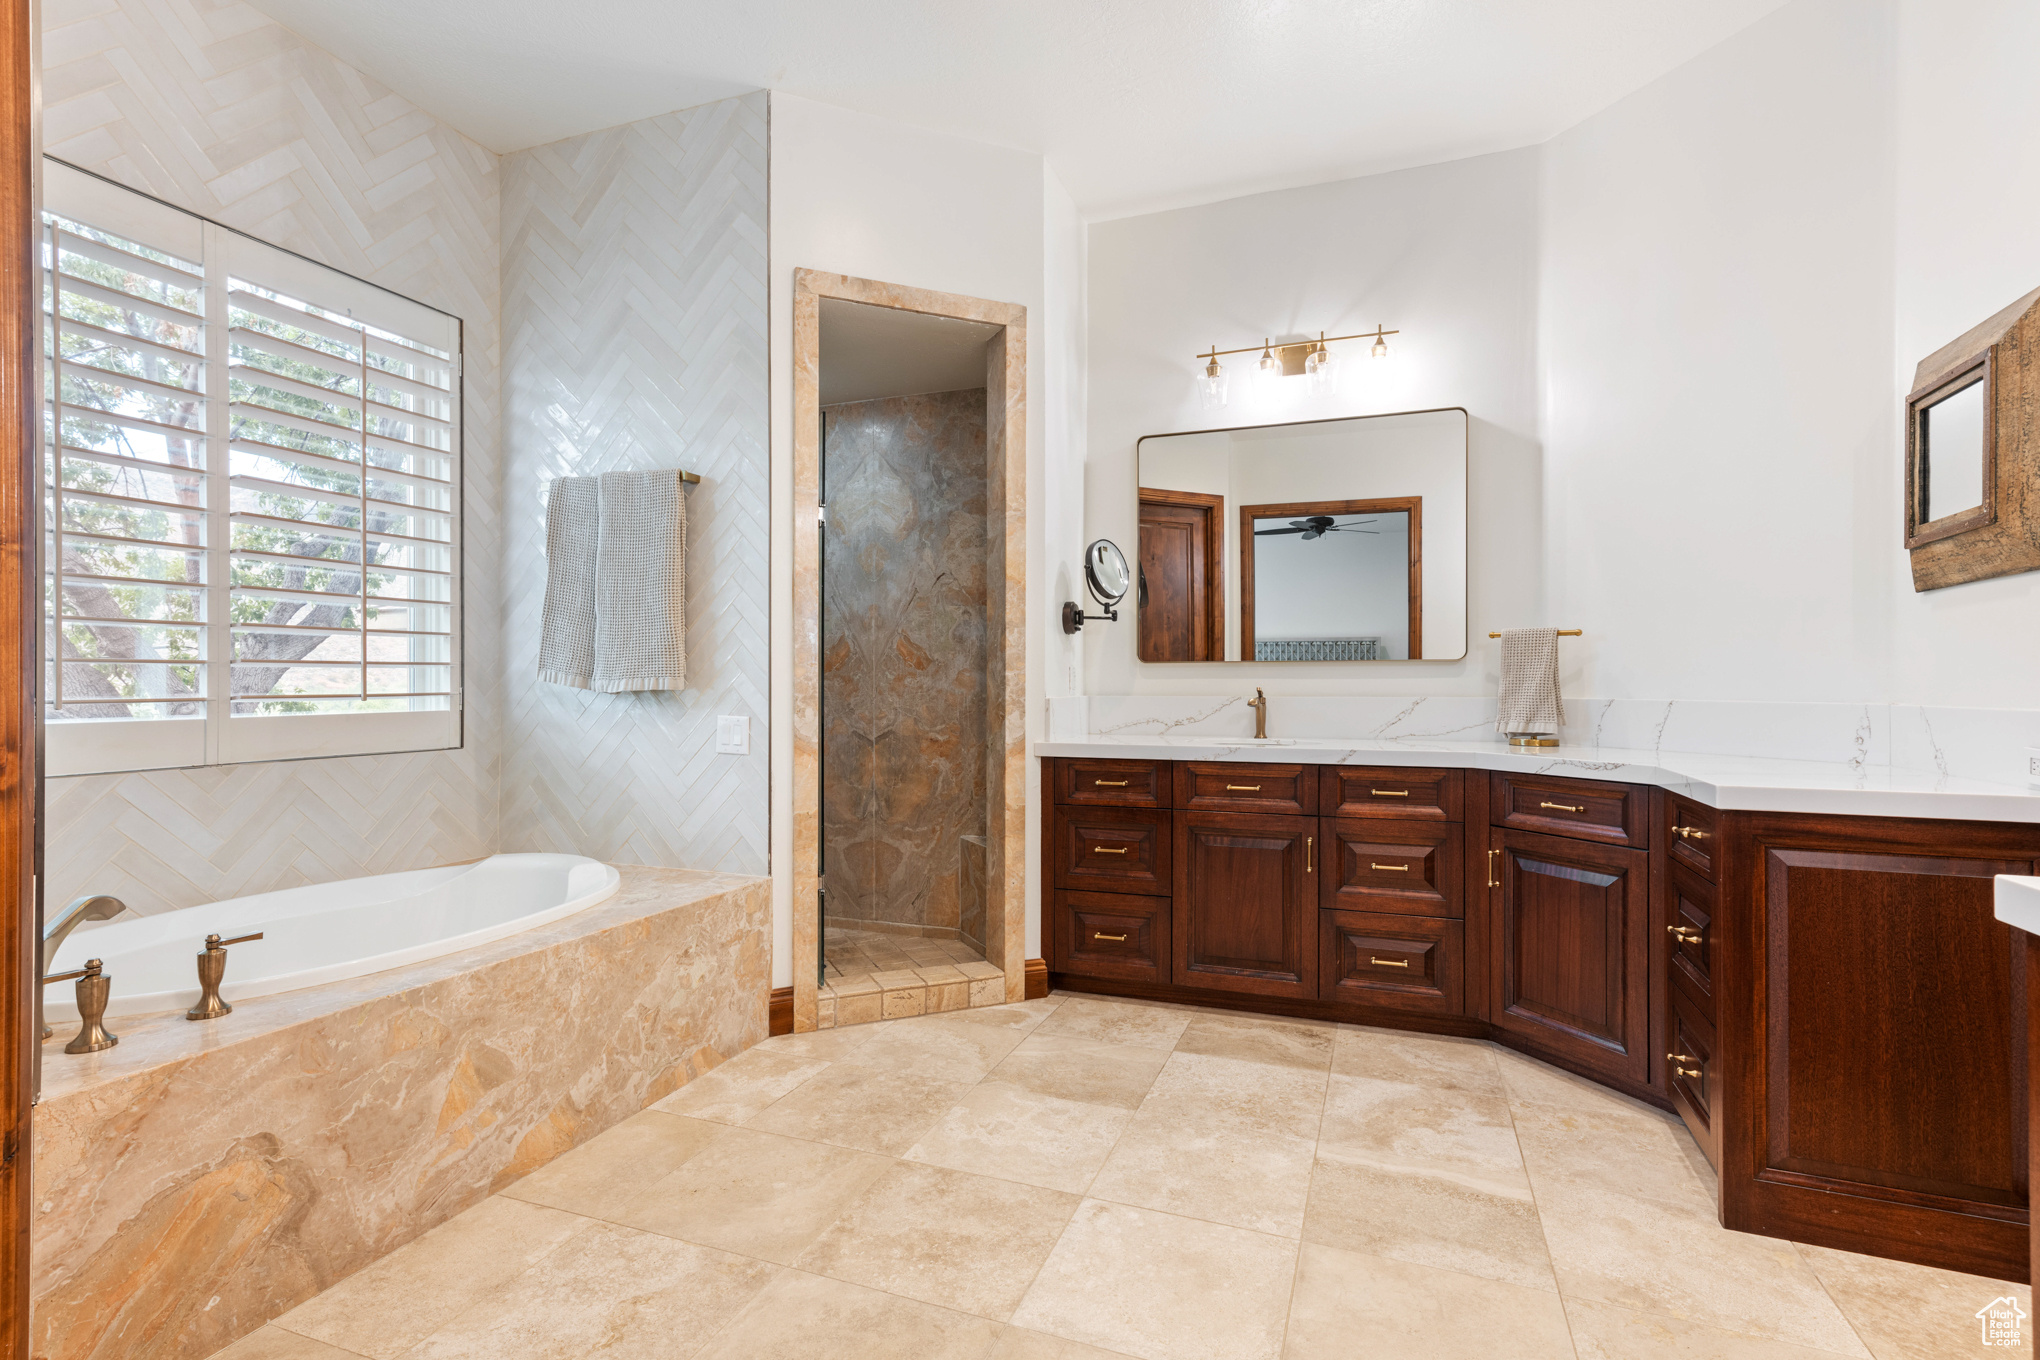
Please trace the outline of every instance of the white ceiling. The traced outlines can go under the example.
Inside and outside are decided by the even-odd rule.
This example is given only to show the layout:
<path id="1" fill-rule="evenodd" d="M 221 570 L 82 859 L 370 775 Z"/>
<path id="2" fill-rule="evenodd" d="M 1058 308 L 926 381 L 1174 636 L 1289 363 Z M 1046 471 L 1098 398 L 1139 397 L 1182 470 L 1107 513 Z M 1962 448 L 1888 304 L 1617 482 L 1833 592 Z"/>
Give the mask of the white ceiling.
<path id="1" fill-rule="evenodd" d="M 819 387 L 822 406 L 888 397 L 983 388 L 987 379 L 985 346 L 999 328 L 989 324 L 928 315 L 834 299 L 822 299 L 819 305 L 820 357 Z"/>
<path id="2" fill-rule="evenodd" d="M 1633 91 L 1780 6 L 1785 0 L 1038 0 L 789 0 L 752 4 L 656 0 L 252 0 L 252 4 L 501 153 L 765 87 L 1044 155 L 1087 217 L 1113 216 L 1536 144 Z"/>

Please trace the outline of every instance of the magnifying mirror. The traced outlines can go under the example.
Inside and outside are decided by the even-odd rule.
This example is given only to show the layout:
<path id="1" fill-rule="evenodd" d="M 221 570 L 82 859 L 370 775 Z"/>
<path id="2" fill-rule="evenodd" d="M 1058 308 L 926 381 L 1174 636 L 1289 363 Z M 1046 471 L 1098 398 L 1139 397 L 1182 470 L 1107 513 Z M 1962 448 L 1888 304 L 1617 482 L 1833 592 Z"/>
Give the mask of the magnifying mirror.
<path id="1" fill-rule="evenodd" d="M 1126 594 L 1131 583 L 1131 571 L 1121 550 L 1111 540 L 1101 539 L 1093 542 L 1085 549 L 1084 570 L 1088 591 L 1103 608 L 1100 614 L 1087 615 L 1077 601 L 1067 601 L 1063 607 L 1063 626 L 1066 634 L 1079 632 L 1086 620 L 1118 621 L 1117 605 Z"/>

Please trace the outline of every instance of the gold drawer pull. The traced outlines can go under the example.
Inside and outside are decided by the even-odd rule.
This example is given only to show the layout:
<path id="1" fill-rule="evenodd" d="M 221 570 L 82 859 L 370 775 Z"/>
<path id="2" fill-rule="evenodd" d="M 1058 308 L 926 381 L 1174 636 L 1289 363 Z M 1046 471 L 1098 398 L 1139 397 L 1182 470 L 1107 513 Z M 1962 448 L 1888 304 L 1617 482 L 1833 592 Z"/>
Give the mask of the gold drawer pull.
<path id="1" fill-rule="evenodd" d="M 1229 784 L 1225 786 L 1227 791 L 1260 791 L 1261 787 L 1259 784 L 1249 786 L 1243 785 Z"/>
<path id="2" fill-rule="evenodd" d="M 1399 797 L 1406 798 L 1411 796 L 1409 790 L 1391 790 L 1371 789 L 1371 795 L 1381 797 Z"/>
<path id="3" fill-rule="evenodd" d="M 1683 839 L 1709 839 L 1710 833 L 1693 827 L 1683 826 L 1674 826 L 1673 834 Z"/>
<path id="4" fill-rule="evenodd" d="M 1125 934 L 1108 934 L 1101 932 L 1093 932 L 1093 940 L 1119 942 L 1125 942 L 1129 936 Z"/>
<path id="5" fill-rule="evenodd" d="M 1123 788 L 1128 786 L 1129 780 L 1121 780 L 1111 781 L 1099 779 L 1094 779 L 1093 783 L 1095 788 Z"/>
<path id="6" fill-rule="evenodd" d="M 1123 855 L 1128 853 L 1129 847 L 1124 846 L 1112 847 L 1097 846 L 1092 848 L 1092 854 L 1108 854 Z"/>
<path id="7" fill-rule="evenodd" d="M 1488 852 L 1488 882 L 1486 886 L 1492 889 L 1502 885 L 1495 879 L 1495 857 L 1502 852 L 1492 849 Z"/>
<path id="8" fill-rule="evenodd" d="M 1383 959 L 1370 955 L 1370 963 L 1375 966 L 1402 968 L 1406 969 L 1410 966 L 1408 960 Z"/>
<path id="9" fill-rule="evenodd" d="M 1370 862 L 1370 868 L 1374 870 L 1383 871 L 1408 872 L 1411 866 L 1405 864 L 1385 864 Z"/>
<path id="10" fill-rule="evenodd" d="M 1571 813 L 1581 813 L 1585 811 L 1585 807 L 1558 804 L 1546 801 L 1540 803 L 1539 808 L 1565 811 Z"/>
<path id="11" fill-rule="evenodd" d="M 1668 1053 L 1667 1058 L 1672 1064 L 1675 1077 L 1699 1079 L 1704 1075 L 1698 1066 L 1688 1067 L 1683 1064 L 1697 1064 L 1700 1060 L 1692 1055 L 1676 1053 Z"/>
<path id="12" fill-rule="evenodd" d="M 1668 932 L 1681 943 L 1688 944 L 1699 944 L 1703 937 L 1699 930 L 1676 925 L 1668 926 Z"/>

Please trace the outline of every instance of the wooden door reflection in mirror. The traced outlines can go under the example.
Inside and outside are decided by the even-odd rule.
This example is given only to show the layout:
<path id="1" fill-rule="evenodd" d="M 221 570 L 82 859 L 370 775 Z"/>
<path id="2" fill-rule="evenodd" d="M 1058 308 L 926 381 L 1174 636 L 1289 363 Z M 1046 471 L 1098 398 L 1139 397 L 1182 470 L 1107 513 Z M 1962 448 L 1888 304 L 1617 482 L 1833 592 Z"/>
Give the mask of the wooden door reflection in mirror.
<path id="1" fill-rule="evenodd" d="M 1139 660 L 1150 662 L 1223 660 L 1223 495 L 1142 487 L 1139 493 L 1139 515 L 1137 603 Z"/>
<path id="2" fill-rule="evenodd" d="M 1422 496 L 1245 505 L 1240 509 L 1240 657 L 1255 660 L 1417 660 L 1423 657 Z"/>

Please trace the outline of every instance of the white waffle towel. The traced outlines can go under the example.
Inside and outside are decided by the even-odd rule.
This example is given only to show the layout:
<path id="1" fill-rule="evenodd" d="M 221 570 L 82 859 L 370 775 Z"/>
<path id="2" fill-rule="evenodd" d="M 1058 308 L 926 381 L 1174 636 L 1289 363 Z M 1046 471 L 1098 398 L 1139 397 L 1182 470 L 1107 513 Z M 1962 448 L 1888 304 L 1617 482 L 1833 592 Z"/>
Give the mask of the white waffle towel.
<path id="1" fill-rule="evenodd" d="M 1557 734 L 1563 719 L 1563 710 L 1558 678 L 1557 631 L 1551 628 L 1505 629 L 1502 635 L 1502 655 L 1497 730 L 1509 734 Z"/>
<path id="2" fill-rule="evenodd" d="M 609 693 L 682 689 L 685 685 L 685 597 L 686 509 L 677 471 L 609 472 L 597 478 L 556 479 L 548 507 L 548 577 L 540 651 L 541 680 Z"/>

